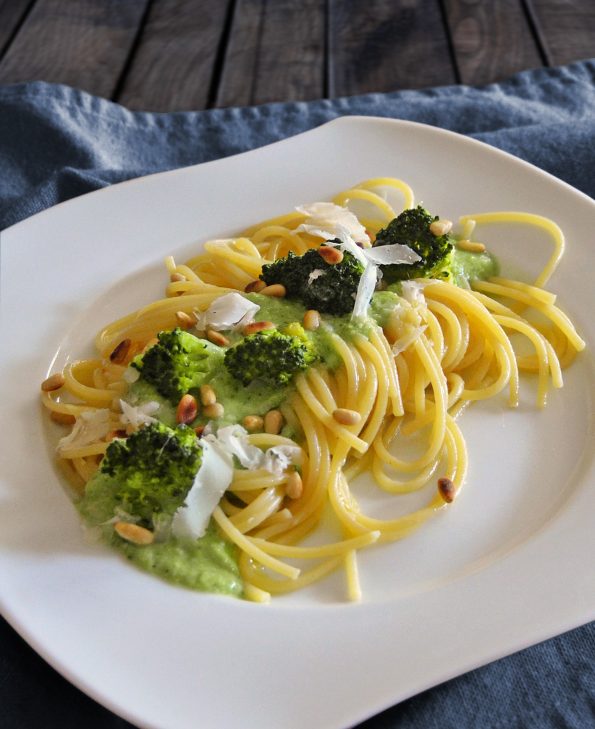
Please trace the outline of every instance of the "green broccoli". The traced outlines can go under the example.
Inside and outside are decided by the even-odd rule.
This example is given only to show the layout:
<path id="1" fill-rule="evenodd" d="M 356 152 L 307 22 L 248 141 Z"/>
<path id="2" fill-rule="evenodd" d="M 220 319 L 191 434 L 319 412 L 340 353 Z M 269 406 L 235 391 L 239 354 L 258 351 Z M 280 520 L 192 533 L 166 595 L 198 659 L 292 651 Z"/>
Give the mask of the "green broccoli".
<path id="1" fill-rule="evenodd" d="M 287 327 L 288 333 L 282 333 L 276 329 L 264 330 L 245 337 L 237 344 L 226 351 L 224 362 L 230 374 L 245 385 L 257 380 L 272 385 L 287 385 L 297 372 L 307 369 L 316 360 L 316 354 L 310 341 L 300 325 L 296 323 Z"/>
<path id="2" fill-rule="evenodd" d="M 384 278 L 388 283 L 403 280 L 422 277 L 431 278 L 451 279 L 450 265 L 455 241 L 451 234 L 435 235 L 430 231 L 430 225 L 439 218 L 433 216 L 421 206 L 404 211 L 377 234 L 374 246 L 397 244 L 407 245 L 423 259 L 415 264 L 391 264 L 382 266 Z"/>
<path id="3" fill-rule="evenodd" d="M 351 253 L 344 252 L 342 262 L 335 264 L 329 264 L 320 255 L 316 249 L 310 249 L 303 256 L 298 256 L 291 252 L 286 257 L 264 266 L 260 278 L 268 285 L 277 283 L 285 286 L 287 298 L 299 300 L 308 308 L 324 313 L 339 315 L 350 313 L 353 309 L 355 296 L 364 267 Z"/>
<path id="4" fill-rule="evenodd" d="M 108 447 L 99 469 L 88 483 L 79 507 L 83 515 L 92 525 L 101 525 L 118 516 L 135 518 L 141 526 L 152 529 L 172 517 L 176 510 L 182 505 L 202 462 L 202 448 L 194 431 L 185 425 L 172 429 L 160 423 L 153 423 L 142 428 L 126 438 L 113 440 Z"/>
<path id="5" fill-rule="evenodd" d="M 223 350 L 205 339 L 201 339 L 179 328 L 169 331 L 163 331 L 158 334 L 158 342 L 142 354 L 134 358 L 130 365 L 140 372 L 142 379 L 154 387 L 160 395 L 169 400 L 173 405 L 177 405 L 182 396 L 201 385 L 209 373 L 216 369 L 223 359 Z"/>

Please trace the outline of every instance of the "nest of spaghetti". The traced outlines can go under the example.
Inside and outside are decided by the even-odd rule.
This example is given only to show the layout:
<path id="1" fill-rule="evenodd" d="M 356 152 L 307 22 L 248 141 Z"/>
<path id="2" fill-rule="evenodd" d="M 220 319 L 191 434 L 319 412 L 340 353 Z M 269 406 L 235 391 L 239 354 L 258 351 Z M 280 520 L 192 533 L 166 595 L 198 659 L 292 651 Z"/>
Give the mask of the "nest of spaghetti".
<path id="1" fill-rule="evenodd" d="M 71 430 L 58 441 L 57 454 L 70 476 L 85 521 L 142 568 L 187 587 L 236 595 L 260 602 L 304 587 L 343 567 L 349 600 L 361 598 L 357 552 L 401 539 L 456 501 L 467 474 L 468 455 L 458 417 L 470 403 L 501 396 L 512 409 L 519 403 L 519 373 L 536 376 L 536 407 L 545 406 L 549 389 L 563 387 L 562 372 L 585 345 L 546 285 L 564 251 L 564 237 L 555 222 L 530 213 L 484 213 L 462 217 L 456 225 L 415 205 L 412 190 L 401 180 L 377 177 L 339 194 L 330 202 L 314 203 L 250 228 L 237 238 L 206 241 L 203 251 L 183 265 L 168 257 L 165 297 L 106 326 L 95 338 L 96 358 L 72 361 L 42 384 L 42 399 L 53 420 Z M 530 283 L 500 277 L 496 258 L 478 239 L 482 228 L 503 223 L 540 228 L 554 247 L 538 279 Z M 353 487 L 362 473 L 380 490 L 395 496 L 420 492 L 421 506 L 384 519 L 364 512 Z"/>

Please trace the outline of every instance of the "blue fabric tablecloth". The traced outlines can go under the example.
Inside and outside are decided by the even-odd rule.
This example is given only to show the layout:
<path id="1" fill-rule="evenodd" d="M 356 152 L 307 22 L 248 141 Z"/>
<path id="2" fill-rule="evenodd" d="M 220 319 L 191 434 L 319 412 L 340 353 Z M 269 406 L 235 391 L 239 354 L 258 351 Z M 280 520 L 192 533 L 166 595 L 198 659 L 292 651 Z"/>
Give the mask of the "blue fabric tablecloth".
<path id="1" fill-rule="evenodd" d="M 367 115 L 416 120 L 463 133 L 520 156 L 595 198 L 595 59 L 560 68 L 524 72 L 503 83 L 477 88 L 462 86 L 368 95 L 344 99 L 265 105 L 261 107 L 164 114 L 131 112 L 115 104 L 66 87 L 39 83 L 0 87 L 0 230 L 65 199 L 132 177 L 219 158 L 251 149 L 308 129 L 341 115 Z M 583 729 L 595 726 L 595 624 L 591 624 L 489 665 L 405 701 L 362 725 L 367 729 L 468 729 L 478 727 L 496 729 Z M 5 623 L 0 622 L 0 725 L 6 729 L 112 729 L 130 726 L 77 691 L 43 662 Z"/>

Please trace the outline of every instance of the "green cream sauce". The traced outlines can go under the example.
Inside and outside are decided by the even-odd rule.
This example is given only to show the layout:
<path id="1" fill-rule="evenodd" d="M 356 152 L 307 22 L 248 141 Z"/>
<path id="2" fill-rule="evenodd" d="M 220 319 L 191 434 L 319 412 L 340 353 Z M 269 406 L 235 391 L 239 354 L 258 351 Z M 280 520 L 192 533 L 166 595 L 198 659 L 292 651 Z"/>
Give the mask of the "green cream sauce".
<path id="1" fill-rule="evenodd" d="M 211 527 L 205 536 L 195 541 L 172 538 L 167 541 L 144 546 L 134 545 L 119 538 L 111 527 L 104 527 L 106 536 L 128 559 L 142 569 L 166 580 L 192 589 L 242 597 L 243 585 L 238 568 L 236 550 Z M 332 341 L 333 333 L 350 342 L 356 334 L 368 335 L 373 324 L 384 327 L 399 298 L 400 284 L 395 284 L 388 290 L 375 293 L 371 302 L 368 319 L 354 321 L 349 314 L 344 316 L 321 316 L 321 327 L 309 333 L 322 362 L 330 369 L 338 367 L 341 361 Z M 284 388 L 254 383 L 246 387 L 230 376 L 225 367 L 221 367 L 206 376 L 205 381 L 210 383 L 226 410 L 221 424 L 238 423 L 247 415 L 263 415 L 269 410 L 280 406 L 293 392 L 293 384 Z M 496 259 L 486 253 L 473 253 L 454 249 L 452 266 L 455 284 L 467 288 L 470 280 L 498 275 L 499 267 Z M 280 330 L 294 322 L 302 322 L 306 309 L 298 302 L 250 293 L 247 297 L 261 307 L 254 319 L 258 321 L 273 321 Z M 130 386 L 126 399 L 134 405 L 156 400 L 160 406 L 157 417 L 168 426 L 176 426 L 175 407 L 141 379 Z M 104 510 L 104 503 L 91 504 L 87 498 L 87 506 L 80 511 L 88 518 Z M 207 421 L 200 415 L 194 425 Z M 112 512 L 110 507 L 105 515 L 107 521 Z M 294 435 L 285 430 L 283 435 Z"/>
<path id="2" fill-rule="evenodd" d="M 104 539 L 142 569 L 169 581 L 197 590 L 239 596 L 243 593 L 243 585 L 238 566 L 236 548 L 219 535 L 215 527 L 211 525 L 203 538 L 196 540 L 171 538 L 166 541 L 157 541 L 149 545 L 136 545 L 123 539 L 115 532 L 111 521 L 118 512 L 118 505 L 114 498 L 113 479 L 98 471 L 87 485 L 85 494 L 78 503 L 79 512 L 91 526 L 99 528 Z M 169 523 L 169 517 L 164 516 L 164 524 Z"/>
<path id="3" fill-rule="evenodd" d="M 143 546 L 138 546 L 120 539 L 114 535 L 114 542 L 119 550 L 132 562 L 140 568 L 170 582 L 195 590 L 241 597 L 243 592 L 243 583 L 240 576 L 235 547 L 221 537 L 213 530 L 209 530 L 204 537 L 197 540 L 171 538 L 168 542 L 155 543 Z"/>
<path id="4" fill-rule="evenodd" d="M 469 288 L 469 282 L 478 279 L 486 279 L 493 276 L 498 276 L 500 269 L 499 264 L 496 258 L 487 252 L 481 253 L 474 253 L 454 248 L 453 257 L 451 266 L 454 278 L 454 283 L 458 286 L 465 288 Z"/>
<path id="5" fill-rule="evenodd" d="M 276 408 L 286 399 L 293 388 L 273 386 L 254 382 L 246 386 L 231 376 L 223 366 L 219 371 L 214 374 L 210 382 L 217 396 L 217 400 L 224 405 L 225 413 L 221 422 L 228 423 L 234 423 L 241 422 L 246 415 L 263 415 L 270 410 Z M 197 423 L 204 423 L 209 419 L 199 416 Z"/>
<path id="6" fill-rule="evenodd" d="M 308 333 L 322 362 L 331 370 L 336 368 L 341 362 L 332 342 L 332 335 L 335 334 L 347 341 L 351 341 L 356 333 L 367 334 L 371 323 L 365 321 L 357 322 L 351 319 L 351 314 L 341 316 L 321 315 L 321 326 L 317 329 Z M 298 302 L 255 294 L 248 294 L 248 298 L 261 307 L 255 316 L 255 321 L 273 321 L 280 330 L 294 322 L 302 323 L 306 308 Z"/>

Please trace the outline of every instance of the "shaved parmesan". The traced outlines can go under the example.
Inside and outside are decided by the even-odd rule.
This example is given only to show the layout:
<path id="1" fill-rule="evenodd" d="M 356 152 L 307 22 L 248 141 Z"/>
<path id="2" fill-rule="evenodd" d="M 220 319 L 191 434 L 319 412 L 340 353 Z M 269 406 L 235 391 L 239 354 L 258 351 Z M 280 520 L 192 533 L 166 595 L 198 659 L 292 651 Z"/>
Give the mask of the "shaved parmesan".
<path id="1" fill-rule="evenodd" d="M 175 512 L 172 523 L 172 533 L 177 537 L 199 538 L 204 535 L 213 511 L 233 480 L 234 458 L 238 460 L 243 467 L 249 470 L 264 469 L 277 476 L 281 476 L 291 464 L 300 464 L 302 460 L 302 449 L 296 446 L 284 445 L 271 447 L 265 452 L 249 443 L 247 431 L 240 425 L 225 426 L 213 434 L 213 427 L 209 424 L 209 433 L 201 439 L 203 450 L 202 464 L 186 497 L 184 505 Z"/>
<path id="2" fill-rule="evenodd" d="M 295 209 L 306 216 L 306 221 L 295 230 L 305 232 L 331 242 L 338 239 L 342 250 L 350 254 L 365 267 L 355 297 L 352 317 L 366 317 L 367 310 L 378 281 L 381 277 L 379 265 L 404 264 L 410 265 L 421 260 L 420 256 L 408 246 L 399 244 L 384 245 L 370 248 L 370 240 L 364 228 L 354 214 L 345 207 L 326 202 L 319 202 L 299 207 Z M 316 270 L 309 275 L 308 285 L 323 273 Z"/>
<path id="3" fill-rule="evenodd" d="M 280 475 L 292 464 L 301 463 L 302 449 L 296 446 L 284 445 L 271 447 L 264 452 L 259 448 L 250 444 L 248 438 L 248 432 L 241 426 L 237 424 L 218 428 L 216 435 L 210 422 L 203 433 L 203 441 L 216 445 L 231 457 L 235 457 L 244 468 L 248 470 L 264 469 L 275 475 Z"/>
<path id="4" fill-rule="evenodd" d="M 423 290 L 430 281 L 409 280 L 401 282 L 401 296 L 411 305 L 425 305 L 425 297 L 423 293 Z"/>
<path id="5" fill-rule="evenodd" d="M 262 466 L 263 453 L 258 447 L 251 445 L 248 441 L 248 433 L 241 425 L 231 425 L 219 428 L 216 435 L 211 434 L 203 437 L 207 442 L 216 443 L 228 454 L 235 457 L 243 467 L 249 470 L 254 470 Z"/>
<path id="6" fill-rule="evenodd" d="M 291 464 L 296 465 L 301 464 L 302 458 L 302 449 L 296 446 L 284 445 L 271 447 L 265 452 L 262 467 L 263 468 L 276 476 L 281 476 Z"/>
<path id="7" fill-rule="evenodd" d="M 152 417 L 160 408 L 159 402 L 151 401 L 138 406 L 131 405 L 124 400 L 120 400 L 120 404 L 122 412 L 120 419 L 121 423 L 126 426 L 129 425 L 136 429 L 142 426 L 157 422 L 156 418 Z"/>
<path id="8" fill-rule="evenodd" d="M 363 249 L 359 247 L 349 235 L 344 235 L 340 238 L 341 242 L 340 247 L 343 250 L 348 252 L 365 267 L 369 264 L 369 261 L 365 254 Z"/>
<path id="9" fill-rule="evenodd" d="M 401 264 L 412 264 L 422 260 L 420 256 L 408 246 L 399 244 L 385 245 L 363 250 L 363 253 L 370 262 L 380 265 Z"/>
<path id="10" fill-rule="evenodd" d="M 354 318 L 366 316 L 369 304 L 376 287 L 377 279 L 377 269 L 375 265 L 371 264 L 365 268 L 359 282 L 352 314 Z"/>
<path id="11" fill-rule="evenodd" d="M 58 444 L 58 451 L 70 448 L 75 448 L 85 446 L 102 439 L 113 429 L 110 420 L 110 411 L 107 409 L 98 409 L 96 410 L 82 412 L 76 421 L 71 432 L 68 435 L 61 438 Z"/>
<path id="12" fill-rule="evenodd" d="M 355 241 L 364 244 L 369 244 L 369 237 L 354 213 L 344 207 L 327 202 L 318 202 L 295 209 L 306 216 L 307 222 L 300 225 L 296 231 L 303 231 L 327 240 L 331 240 L 346 235 Z"/>
<path id="13" fill-rule="evenodd" d="M 229 330 L 239 325 L 243 326 L 253 320 L 255 314 L 259 311 L 260 307 L 240 294 L 236 293 L 229 293 L 214 300 L 205 312 L 195 311 L 197 320 L 196 327 L 200 332 L 209 329 L 217 331 Z"/>
<path id="14" fill-rule="evenodd" d="M 392 347 L 392 352 L 395 356 L 408 349 L 422 334 L 425 330 L 427 326 L 423 326 L 415 327 L 411 327 L 401 336 L 395 341 Z"/>
<path id="15" fill-rule="evenodd" d="M 233 475 L 233 461 L 230 455 L 216 444 L 207 441 L 203 443 L 203 453 L 201 466 L 186 497 L 184 505 L 175 512 L 172 522 L 172 533 L 177 537 L 184 537 L 196 539 L 203 536 L 209 523 L 212 513 L 232 481 Z"/>

